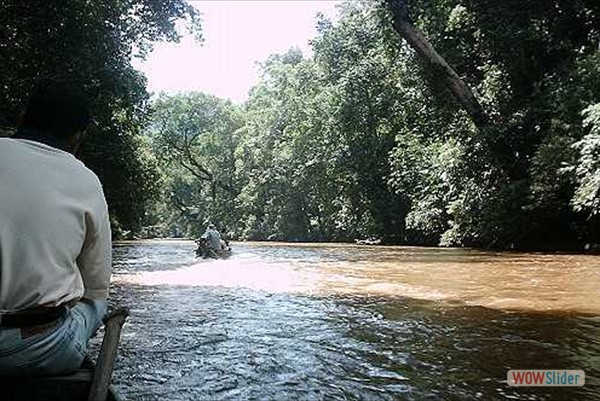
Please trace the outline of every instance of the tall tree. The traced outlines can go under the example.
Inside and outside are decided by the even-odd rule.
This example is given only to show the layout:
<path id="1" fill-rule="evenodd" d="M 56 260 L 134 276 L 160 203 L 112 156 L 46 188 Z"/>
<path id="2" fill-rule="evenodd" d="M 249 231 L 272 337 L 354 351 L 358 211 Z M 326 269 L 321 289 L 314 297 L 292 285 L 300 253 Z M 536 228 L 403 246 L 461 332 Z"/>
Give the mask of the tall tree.
<path id="1" fill-rule="evenodd" d="M 181 224 L 188 235 L 198 235 L 208 222 L 216 223 L 222 230 L 231 231 L 238 218 L 234 201 L 239 191 L 237 180 L 235 154 L 238 142 L 239 130 L 242 125 L 240 110 L 230 102 L 219 99 L 199 92 L 169 97 L 162 95 L 153 104 L 153 114 L 149 132 L 153 148 L 163 167 L 163 172 L 166 177 L 167 207 L 176 213 L 169 213 L 169 223 Z"/>
<path id="2" fill-rule="evenodd" d="M 129 230 L 138 230 L 142 225 L 145 206 L 152 198 L 153 163 L 143 155 L 136 137 L 145 120 L 147 96 L 144 77 L 131 66 L 132 57 L 145 55 L 153 42 L 160 40 L 178 41 L 179 35 L 174 27 L 177 20 L 187 19 L 193 32 L 200 36 L 199 15 L 192 6 L 182 0 L 113 0 L 98 2 L 75 0 L 34 2 L 7 0 L 0 2 L 0 115 L 0 126 L 5 131 L 14 131 L 25 101 L 37 81 L 46 78 L 61 78 L 78 79 L 87 84 L 97 122 L 85 149 L 84 159 L 99 175 L 104 185 L 113 217 Z"/>

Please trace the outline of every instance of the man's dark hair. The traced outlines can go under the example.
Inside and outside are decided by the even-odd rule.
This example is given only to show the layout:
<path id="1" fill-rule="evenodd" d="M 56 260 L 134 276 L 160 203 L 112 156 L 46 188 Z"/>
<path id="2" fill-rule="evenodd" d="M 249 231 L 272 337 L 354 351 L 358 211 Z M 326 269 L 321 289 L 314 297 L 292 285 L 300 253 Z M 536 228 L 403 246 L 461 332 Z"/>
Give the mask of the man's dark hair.
<path id="1" fill-rule="evenodd" d="M 73 81 L 59 80 L 44 80 L 37 84 L 27 105 L 21 124 L 21 128 L 33 128 L 65 140 L 73 136 L 76 132 L 84 130 L 91 121 L 91 114 L 89 108 L 89 102 L 84 90 L 83 86 Z"/>

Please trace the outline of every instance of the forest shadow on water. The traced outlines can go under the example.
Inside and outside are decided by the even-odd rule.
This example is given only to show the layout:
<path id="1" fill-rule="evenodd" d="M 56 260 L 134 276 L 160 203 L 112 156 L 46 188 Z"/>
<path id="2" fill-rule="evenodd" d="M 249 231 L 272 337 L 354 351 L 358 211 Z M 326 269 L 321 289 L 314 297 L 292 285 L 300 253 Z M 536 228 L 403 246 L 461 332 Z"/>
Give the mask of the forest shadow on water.
<path id="1" fill-rule="evenodd" d="M 132 314 L 125 328 L 115 374 L 116 387 L 130 400 L 157 400 L 166 398 L 176 400 L 395 400 L 402 399 L 453 400 L 525 399 L 538 400 L 595 400 L 600 356 L 600 319 L 577 312 L 555 313 L 530 311 L 513 312 L 468 305 L 455 299 L 418 299 L 388 292 L 320 291 L 317 260 L 325 264 L 345 259 L 354 251 L 356 259 L 368 249 L 329 246 L 299 246 L 237 245 L 238 253 L 229 261 L 194 261 L 191 242 L 130 244 L 115 248 L 115 277 L 112 296 L 113 303 L 130 306 Z M 506 385 L 507 369 L 583 369 L 586 373 L 586 386 L 566 388 L 513 388 Z M 182 282 L 182 274 L 189 278 L 189 269 L 206 270 L 217 268 L 240 270 L 247 268 L 256 276 L 255 258 L 259 260 L 268 272 L 283 271 L 273 284 L 259 285 L 242 272 L 237 286 L 232 278 L 205 280 L 213 276 L 202 273 L 197 281 Z M 281 264 L 283 259 L 300 263 L 291 267 Z M 371 269 L 376 272 L 379 262 L 374 261 Z M 429 258 L 427 249 L 422 258 Z"/>

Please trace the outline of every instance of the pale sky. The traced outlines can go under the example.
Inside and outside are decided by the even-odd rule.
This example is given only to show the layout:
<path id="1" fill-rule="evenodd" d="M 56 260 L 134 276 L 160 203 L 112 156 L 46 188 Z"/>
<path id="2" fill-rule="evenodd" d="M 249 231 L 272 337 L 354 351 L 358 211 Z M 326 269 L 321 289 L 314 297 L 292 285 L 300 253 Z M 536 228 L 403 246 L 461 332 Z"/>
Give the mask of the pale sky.
<path id="1" fill-rule="evenodd" d="M 316 13 L 321 12 L 333 20 L 338 15 L 335 5 L 341 2 L 337 0 L 202 0 L 190 2 L 202 13 L 203 44 L 197 42 L 190 36 L 184 36 L 179 44 L 167 43 L 157 43 L 146 61 L 134 60 L 133 65 L 148 77 L 148 89 L 152 92 L 164 91 L 171 93 L 193 90 L 203 91 L 239 103 L 247 99 L 249 89 L 258 82 L 259 68 L 255 63 L 265 61 L 270 54 L 286 52 L 290 47 L 299 47 L 305 55 L 311 55 L 311 50 L 308 41 L 316 36 Z"/>

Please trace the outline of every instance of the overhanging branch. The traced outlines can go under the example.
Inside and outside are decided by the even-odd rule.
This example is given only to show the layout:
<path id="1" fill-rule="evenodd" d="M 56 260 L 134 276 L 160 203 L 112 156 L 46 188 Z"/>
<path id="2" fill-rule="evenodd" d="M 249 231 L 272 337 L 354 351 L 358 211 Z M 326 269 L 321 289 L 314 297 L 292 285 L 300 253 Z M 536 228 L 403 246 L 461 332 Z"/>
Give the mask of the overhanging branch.
<path id="1" fill-rule="evenodd" d="M 489 118 L 469 87 L 458 75 L 451 66 L 447 63 L 443 57 L 439 55 L 421 31 L 419 30 L 410 22 L 408 14 L 407 0 L 386 0 L 393 17 L 393 25 L 395 29 L 408 43 L 444 82 L 468 114 L 476 126 L 481 130 L 489 124 Z"/>

